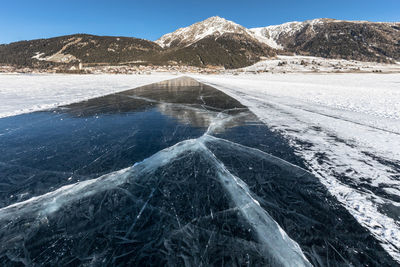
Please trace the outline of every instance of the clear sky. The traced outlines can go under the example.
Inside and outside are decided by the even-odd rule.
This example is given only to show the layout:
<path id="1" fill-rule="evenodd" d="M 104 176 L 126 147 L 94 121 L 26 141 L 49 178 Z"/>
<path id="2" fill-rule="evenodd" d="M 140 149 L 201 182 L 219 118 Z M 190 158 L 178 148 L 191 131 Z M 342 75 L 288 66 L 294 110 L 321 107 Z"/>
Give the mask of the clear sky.
<path id="1" fill-rule="evenodd" d="M 62 35 L 77 33 L 87 33 L 101 35 L 128 36 L 154 40 L 166 33 L 173 31 L 177 28 L 189 25 L 215 15 L 234 21 L 246 27 L 258 27 L 277 24 L 295 20 L 299 21 L 323 17 L 340 19 L 380 21 L 400 21 L 400 0 L 258 0 L 199 0 L 195 1 L 183 0 L 95 0 L 0 0 L 0 43 L 8 43 L 13 41 L 52 37 Z"/>

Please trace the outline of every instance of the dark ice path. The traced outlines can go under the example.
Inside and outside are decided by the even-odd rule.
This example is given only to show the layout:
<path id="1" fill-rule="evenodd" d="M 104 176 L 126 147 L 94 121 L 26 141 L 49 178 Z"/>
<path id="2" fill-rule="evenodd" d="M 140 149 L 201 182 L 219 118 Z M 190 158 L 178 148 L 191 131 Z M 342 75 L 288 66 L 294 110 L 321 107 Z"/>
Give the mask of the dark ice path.
<path id="1" fill-rule="evenodd" d="M 332 197 L 313 175 L 303 169 L 304 165 L 284 139 L 261 123 L 248 109 L 232 98 L 217 90 L 189 78 L 179 78 L 46 111 L 0 119 L 0 264 L 5 265 L 25 264 L 60 265 L 100 265 L 243 266 L 309 266 L 341 266 L 346 265 L 393 266 L 397 265 L 371 235 Z"/>

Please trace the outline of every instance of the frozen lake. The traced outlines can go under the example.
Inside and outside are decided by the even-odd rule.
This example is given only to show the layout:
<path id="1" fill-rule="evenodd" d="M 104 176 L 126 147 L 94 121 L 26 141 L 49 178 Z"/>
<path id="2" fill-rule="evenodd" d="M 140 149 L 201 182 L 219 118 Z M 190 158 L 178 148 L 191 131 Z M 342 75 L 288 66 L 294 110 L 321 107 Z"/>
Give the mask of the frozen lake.
<path id="1" fill-rule="evenodd" d="M 307 165 L 283 136 L 267 127 L 247 107 L 221 91 L 190 78 L 179 78 L 47 110 L 0 119 L 0 264 L 5 265 L 17 264 L 80 265 L 90 264 L 198 266 L 202 265 L 245 266 L 275 265 L 280 266 L 342 266 L 346 264 L 358 265 L 395 266 L 395 262 L 372 235 L 329 192 L 319 179 L 306 170 Z"/>

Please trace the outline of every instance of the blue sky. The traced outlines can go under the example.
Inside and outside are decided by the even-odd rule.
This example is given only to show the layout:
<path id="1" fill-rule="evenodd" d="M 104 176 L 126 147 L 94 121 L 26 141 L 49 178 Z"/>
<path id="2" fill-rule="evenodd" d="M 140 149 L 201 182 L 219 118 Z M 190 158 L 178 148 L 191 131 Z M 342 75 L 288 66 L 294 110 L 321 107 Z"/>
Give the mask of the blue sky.
<path id="1" fill-rule="evenodd" d="M 51 37 L 68 34 L 79 33 L 87 33 L 101 35 L 114 35 L 129 36 L 153 40 L 180 27 L 187 26 L 195 22 L 217 15 L 236 22 L 246 27 L 257 27 L 283 23 L 296 20 L 300 21 L 310 19 L 324 17 L 340 19 L 382 21 L 400 21 L 400 0 L 333 0 L 329 1 L 321 0 L 256 0 L 252 1 L 234 0 L 200 0 L 194 1 L 172 0 L 156 1 L 146 0 L 137 1 L 117 0 L 0 0 L 0 43 L 7 43 L 15 41 Z"/>

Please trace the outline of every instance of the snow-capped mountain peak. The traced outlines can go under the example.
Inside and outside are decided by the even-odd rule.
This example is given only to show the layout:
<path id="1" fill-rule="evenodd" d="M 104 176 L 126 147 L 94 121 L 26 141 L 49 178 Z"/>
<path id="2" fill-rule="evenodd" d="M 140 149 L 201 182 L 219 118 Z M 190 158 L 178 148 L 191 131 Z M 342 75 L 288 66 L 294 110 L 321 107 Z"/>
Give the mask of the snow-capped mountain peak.
<path id="1" fill-rule="evenodd" d="M 165 47 L 170 47 L 171 45 L 178 46 L 188 46 L 204 38 L 209 36 L 213 36 L 217 37 L 222 35 L 225 33 L 229 33 L 244 34 L 248 35 L 253 36 L 253 35 L 249 30 L 242 26 L 233 22 L 217 16 L 209 18 L 205 20 L 184 28 L 181 28 L 171 33 L 165 35 L 156 41 L 160 46 Z"/>
<path id="2" fill-rule="evenodd" d="M 400 27 L 398 23 L 392 23 L 338 20 L 326 18 L 320 18 L 301 22 L 290 22 L 278 25 L 250 29 L 256 38 L 274 48 L 295 53 L 299 52 L 308 55 L 327 57 L 334 58 L 352 59 L 366 61 L 378 61 L 394 62 L 398 61 L 400 54 L 395 47 L 400 41 L 399 33 Z M 323 46 L 323 52 L 319 47 Z M 388 49 L 389 45 L 392 48 Z M 384 53 L 378 51 L 385 51 Z"/>
<path id="3" fill-rule="evenodd" d="M 327 18 L 319 18 L 317 19 L 308 20 L 300 22 L 298 21 L 289 22 L 278 25 L 273 25 L 264 27 L 254 28 L 249 29 L 254 35 L 262 41 L 269 43 L 271 47 L 278 48 L 282 48 L 284 47 L 277 43 L 277 41 L 282 35 L 291 36 L 297 33 L 307 26 L 310 26 L 313 31 L 315 25 L 319 25 L 327 23 L 337 23 L 341 22 L 358 23 L 369 23 L 366 21 L 350 21 L 338 20 Z"/>
<path id="4" fill-rule="evenodd" d="M 279 49 L 285 49 L 279 42 L 279 38 L 282 36 L 293 36 L 307 26 L 311 26 L 312 31 L 315 25 L 322 24 L 330 22 L 344 22 L 342 21 L 333 19 L 325 18 L 317 18 L 319 19 L 308 20 L 300 22 L 298 21 L 289 22 L 278 25 L 273 25 L 264 27 L 254 28 L 249 29 L 255 36 L 256 38 L 274 48 Z"/>

